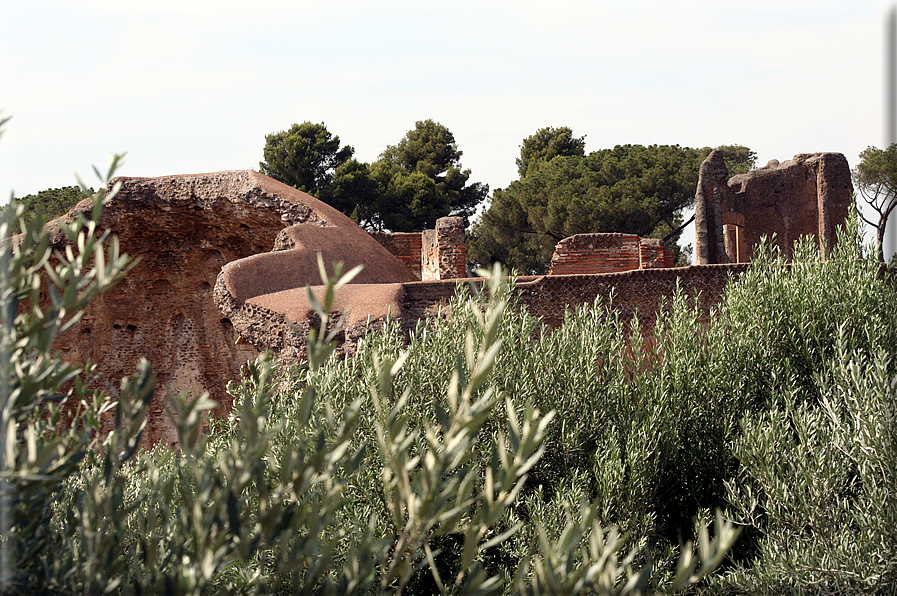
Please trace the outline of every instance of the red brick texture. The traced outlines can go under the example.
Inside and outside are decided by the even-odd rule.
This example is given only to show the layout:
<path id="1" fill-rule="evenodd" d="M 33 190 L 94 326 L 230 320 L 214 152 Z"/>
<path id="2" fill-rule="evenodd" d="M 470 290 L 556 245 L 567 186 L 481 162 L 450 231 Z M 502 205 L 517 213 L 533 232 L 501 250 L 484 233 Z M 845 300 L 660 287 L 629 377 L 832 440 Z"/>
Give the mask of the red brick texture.
<path id="1" fill-rule="evenodd" d="M 556 246 L 552 259 L 549 275 L 594 274 L 619 272 L 643 269 L 666 268 L 673 266 L 673 255 L 659 239 L 642 239 L 636 235 L 617 233 L 603 233 L 601 234 L 580 234 L 563 239 Z"/>
<path id="2" fill-rule="evenodd" d="M 445 217 L 437 220 L 435 229 L 409 233 L 372 232 L 371 236 L 416 274 L 418 278 L 427 281 L 462 278 L 467 278 L 466 261 L 466 251 L 464 221 L 462 217 Z"/>
<path id="3" fill-rule="evenodd" d="M 464 219 L 460 217 L 446 217 L 437 219 L 435 231 L 435 272 L 431 273 L 430 279 L 449 279 L 466 278 L 466 252 Z M 423 279 L 428 279 L 425 271 Z"/>
<path id="4" fill-rule="evenodd" d="M 566 311 L 583 304 L 593 304 L 599 297 L 603 307 L 619 315 L 622 321 L 627 325 L 636 317 L 643 332 L 649 333 L 655 322 L 657 312 L 668 303 L 678 287 L 693 302 L 697 296 L 705 320 L 710 320 L 712 310 L 721 301 L 727 282 L 735 279 L 748 268 L 748 264 L 730 264 L 627 271 L 600 275 L 590 274 L 531 276 L 517 278 L 516 285 L 520 295 L 520 304 L 530 313 L 540 317 L 549 329 L 558 328 L 563 321 Z M 402 307 L 402 318 L 406 329 L 413 329 L 420 319 L 447 305 L 455 292 L 457 280 L 445 280 L 434 282 L 414 282 L 403 284 L 405 292 Z M 477 278 L 468 281 L 479 284 L 481 280 Z"/>
<path id="5" fill-rule="evenodd" d="M 421 278 L 422 248 L 422 236 L 421 232 L 414 232 L 406 233 L 398 232 L 394 233 L 384 232 L 372 232 L 370 235 L 395 256 L 407 267 L 414 272 L 418 279 Z"/>

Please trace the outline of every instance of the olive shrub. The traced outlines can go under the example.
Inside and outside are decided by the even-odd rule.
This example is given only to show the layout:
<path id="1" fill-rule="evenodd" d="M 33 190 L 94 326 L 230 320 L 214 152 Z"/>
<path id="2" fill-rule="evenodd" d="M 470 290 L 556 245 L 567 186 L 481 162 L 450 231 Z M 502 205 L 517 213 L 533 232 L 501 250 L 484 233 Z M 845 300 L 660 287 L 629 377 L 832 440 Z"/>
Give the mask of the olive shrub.
<path id="1" fill-rule="evenodd" d="M 199 593 L 622 594 L 695 590 L 713 593 L 887 593 L 895 584 L 895 464 L 894 395 L 897 295 L 877 263 L 864 258 L 849 229 L 830 259 L 821 263 L 809 243 L 799 247 L 791 264 L 765 245 L 707 323 L 698 304 L 677 292 L 659 315 L 650 335 L 620 322 L 609 303 L 571 309 L 560 328 L 549 334 L 517 302 L 499 270 L 488 272 L 482 286 L 461 284 L 451 305 L 406 336 L 394 321 L 365 336 L 350 359 L 332 356 L 340 325 L 326 325 L 333 297 L 353 274 L 322 279 L 328 290 L 320 304 L 310 297 L 323 326 L 310 334 L 306 360 L 289 364 L 261 356 L 230 389 L 236 403 L 228 419 L 205 418 L 214 404 L 205 396 L 170 396 L 182 449 L 138 449 L 154 384 L 146 362 L 113 393 L 89 391 L 92 369 L 64 362 L 50 349 L 54 338 L 78 320 L 80 309 L 126 274 L 129 261 L 95 223 L 114 186 L 94 196 L 94 213 L 62 227 L 73 248 L 54 252 L 40 218 L 26 223 L 14 208 L 5 211 L 0 238 L 18 221 L 24 235 L 0 246 L 0 580 L 4 593 Z M 99 433 L 103 418 L 116 421 L 112 433 Z"/>
<path id="2" fill-rule="evenodd" d="M 115 186 L 95 194 L 93 214 L 61 226 L 70 247 L 54 251 L 41 217 L 25 222 L 18 206 L 4 211 L 0 238 L 18 220 L 24 234 L 0 246 L 0 524 L 0 588 L 5 594 L 70 593 L 176 594 L 304 592 L 325 593 L 643 593 L 658 581 L 642 546 L 609 527 L 587 497 L 552 501 L 563 518 L 532 516 L 522 499 L 532 498 L 531 477 L 546 453 L 550 429 L 557 425 L 555 410 L 502 389 L 495 381 L 504 339 L 517 321 L 506 308 L 510 294 L 497 269 L 489 276 L 487 297 L 458 298 L 451 316 L 428 332 L 424 326 L 406 348 L 393 329 L 370 338 L 356 359 L 331 359 L 337 330 L 325 327 L 333 296 L 352 276 L 323 280 L 328 289 L 317 309 L 323 328 L 310 334 L 307 360 L 291 367 L 264 357 L 248 364 L 242 381 L 231 386 L 236 405 L 228 420 L 204 420 L 213 403 L 206 397 L 170 396 L 182 449 L 138 449 L 155 383 L 146 362 L 113 393 L 88 390 L 92 369 L 64 362 L 51 348 L 53 340 L 77 321 L 86 303 L 125 275 L 130 262 L 107 233 L 96 232 L 102 204 L 117 192 Z M 691 544 L 684 545 L 675 576 L 662 580 L 669 590 L 693 584 L 719 564 L 738 532 L 719 519 L 713 540 L 703 530 L 698 537 L 700 565 Z M 417 350 L 425 350 L 442 363 L 423 379 Z M 103 419 L 115 420 L 112 432 L 100 432 Z"/>

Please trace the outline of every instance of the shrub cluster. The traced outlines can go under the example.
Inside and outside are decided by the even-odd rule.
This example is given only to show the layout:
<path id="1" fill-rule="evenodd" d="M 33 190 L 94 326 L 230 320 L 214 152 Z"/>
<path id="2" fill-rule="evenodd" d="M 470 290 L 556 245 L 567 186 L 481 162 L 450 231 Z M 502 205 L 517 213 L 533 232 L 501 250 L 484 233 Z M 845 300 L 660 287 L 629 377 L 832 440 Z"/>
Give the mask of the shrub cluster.
<path id="1" fill-rule="evenodd" d="M 242 382 L 230 386 L 236 402 L 230 418 L 204 420 L 211 401 L 172 396 L 182 449 L 137 450 L 154 384 L 146 364 L 112 396 L 87 391 L 82 372 L 53 355 L 50 345 L 90 298 L 110 287 L 125 272 L 128 260 L 83 217 L 64 229 L 80 252 L 52 255 L 40 218 L 24 223 L 23 241 L 0 246 L 0 367 L 0 586 L 4 592 L 167 593 L 630 594 L 687 589 L 718 593 L 864 593 L 893 591 L 897 512 L 894 394 L 897 296 L 874 261 L 864 260 L 856 244 L 843 240 L 832 259 L 821 263 L 808 242 L 788 265 L 770 248 L 760 248 L 754 267 L 731 286 L 709 324 L 685 295 L 675 294 L 648 337 L 622 324 L 603 303 L 573 310 L 554 333 L 541 334 L 538 321 L 517 307 L 513 292 L 496 269 L 481 291 L 461 286 L 449 308 L 405 338 L 396 324 L 365 337 L 353 358 L 331 358 L 336 329 L 310 334 L 307 360 L 289 365 L 262 358 L 248 364 Z M 326 279 L 328 291 L 320 305 L 309 297 L 324 322 L 335 292 L 353 276 Z M 103 416 L 116 417 L 115 431 L 103 437 L 96 432 Z M 37 300 L 43 278 L 50 305 Z M 61 432 L 62 415 L 79 409 Z M 717 510 L 714 538 L 705 529 Z M 94 222 L 102 206 L 103 193 L 96 195 Z M 70 381 L 74 389 L 63 396 L 58 387 Z"/>
<path id="2" fill-rule="evenodd" d="M 452 364 L 441 378 L 427 381 L 439 391 L 439 403 L 424 401 L 412 374 L 414 344 L 405 350 L 394 328 L 369 342 L 363 358 L 341 362 L 331 359 L 337 329 L 310 334 L 307 361 L 284 369 L 264 358 L 248 364 L 243 382 L 231 388 L 237 400 L 232 415 L 205 432 L 204 413 L 214 405 L 208 398 L 171 397 L 182 449 L 138 450 L 154 385 L 147 363 L 113 395 L 89 391 L 83 379 L 91 374 L 62 361 L 50 348 L 56 336 L 77 321 L 86 302 L 118 281 L 129 266 L 114 240 L 95 231 L 106 193 L 100 192 L 90 221 L 83 216 L 61 228 L 76 249 L 52 252 L 42 216 L 27 221 L 22 204 L 9 207 L 0 223 L 0 237 L 17 221 L 24 233 L 0 246 L 0 346 L 0 591 L 11 594 L 52 593 L 194 594 L 217 593 L 492 593 L 497 592 L 642 594 L 654 580 L 651 565 L 633 566 L 637 555 L 615 529 L 605 528 L 588 501 L 576 502 L 561 534 L 546 526 L 521 555 L 510 558 L 503 547 L 522 531 L 512 512 L 545 450 L 545 438 L 553 417 L 498 391 L 492 379 L 508 321 L 507 288 L 496 269 L 489 281 L 489 300 L 457 300 L 448 327 L 463 337 L 445 357 Z M 702 529 L 700 567 L 690 544 L 683 548 L 676 575 L 664 584 L 674 589 L 696 582 L 719 564 L 738 533 L 719 519 L 713 541 Z M 328 288 L 321 305 L 313 302 L 325 326 L 335 292 L 352 277 L 325 279 Z M 115 431 L 101 436 L 100 420 L 115 418 Z"/>

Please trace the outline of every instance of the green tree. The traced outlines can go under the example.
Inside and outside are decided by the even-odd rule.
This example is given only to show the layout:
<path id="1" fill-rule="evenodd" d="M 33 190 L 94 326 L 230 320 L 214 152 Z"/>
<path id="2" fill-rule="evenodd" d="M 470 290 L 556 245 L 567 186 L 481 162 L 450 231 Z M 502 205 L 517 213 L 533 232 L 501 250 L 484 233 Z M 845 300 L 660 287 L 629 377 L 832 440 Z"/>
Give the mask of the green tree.
<path id="1" fill-rule="evenodd" d="M 449 196 L 441 191 L 439 183 L 422 171 L 409 171 L 389 161 L 381 160 L 371 165 L 372 176 L 378 185 L 380 192 L 376 205 L 376 217 L 382 228 L 394 231 L 416 231 L 434 227 L 437 219 L 448 215 L 453 211 Z"/>
<path id="2" fill-rule="evenodd" d="M 555 243 L 565 237 L 581 233 L 606 232 L 624 232 L 646 237 L 664 238 L 681 224 L 681 211 L 693 203 L 698 167 L 704 156 L 700 150 L 673 146 L 654 146 L 626 145 L 591 153 L 587 156 L 558 157 L 546 162 L 530 165 L 526 176 L 512 183 L 507 189 L 494 191 L 492 204 L 473 231 L 469 253 L 476 262 L 498 261 L 527 273 L 547 272 Z M 534 250 L 521 254 L 521 247 Z"/>
<path id="3" fill-rule="evenodd" d="M 348 215 L 354 214 L 360 224 L 370 229 L 388 229 L 394 231 L 414 231 L 434 227 L 436 219 L 449 215 L 471 216 L 477 205 L 484 200 L 488 192 L 488 186 L 481 183 L 468 183 L 471 171 L 461 167 L 460 160 L 462 155 L 452 134 L 444 125 L 428 120 L 416 122 L 415 127 L 397 144 L 386 148 L 377 161 L 369 165 L 351 161 L 338 168 L 329 192 L 321 197 Z"/>
<path id="4" fill-rule="evenodd" d="M 567 127 L 547 127 L 540 129 L 535 133 L 524 140 L 520 148 L 520 156 L 516 161 L 518 168 L 518 172 L 521 178 L 526 176 L 530 164 L 549 161 L 555 157 L 562 156 L 584 156 L 585 137 L 574 137 L 571 129 Z"/>
<path id="5" fill-rule="evenodd" d="M 42 212 L 47 219 L 51 220 L 66 214 L 80 201 L 94 194 L 93 189 L 82 189 L 77 186 L 68 186 L 64 187 L 49 189 L 41 191 L 36 194 L 27 195 L 21 198 L 15 197 L 9 205 L 22 204 L 26 207 L 22 216 L 25 222 L 30 222 L 38 211 Z M 11 230 L 13 234 L 19 230 Z"/>
<path id="6" fill-rule="evenodd" d="M 348 216 L 361 226 L 370 229 L 379 229 L 383 227 L 380 221 L 378 207 L 381 195 L 381 187 L 373 177 L 370 165 L 351 158 L 336 168 L 332 182 L 328 189 L 322 193 L 320 198 Z"/>
<path id="7" fill-rule="evenodd" d="M 854 182 L 864 200 L 876 214 L 871 219 L 860 213 L 864 221 L 875 229 L 879 260 L 884 263 L 883 241 L 888 217 L 897 205 L 897 144 L 893 144 L 884 150 L 870 146 L 860 154 L 860 161 L 853 173 Z"/>
<path id="8" fill-rule="evenodd" d="M 323 123 L 318 124 L 304 122 L 300 124 L 295 124 L 288 130 L 267 134 L 264 150 L 264 160 L 259 165 L 262 173 L 298 189 L 316 196 L 327 192 L 335 170 L 353 156 L 354 148 L 350 146 L 340 147 L 340 137 L 331 134 Z"/>
<path id="9" fill-rule="evenodd" d="M 380 172 L 389 172 L 390 178 L 385 188 L 386 194 L 396 208 L 392 213 L 381 213 L 388 227 L 410 225 L 412 229 L 421 229 L 434 226 L 436 218 L 452 214 L 469 217 L 488 194 L 488 186 L 481 183 L 468 183 L 471 171 L 461 167 L 460 160 L 462 154 L 452 133 L 441 124 L 429 119 L 415 122 L 415 128 L 407 132 L 404 138 L 395 146 L 388 146 L 378 160 L 384 165 Z M 429 184 L 423 181 L 421 175 L 431 180 L 435 187 L 435 193 L 428 190 Z"/>
<path id="10" fill-rule="evenodd" d="M 693 205 L 699 165 L 711 150 L 672 146 L 619 145 L 614 148 L 597 151 L 585 156 L 557 156 L 550 160 L 527 163 L 527 174 L 504 189 L 497 189 L 493 194 L 491 205 L 471 231 L 467 254 L 473 263 L 480 264 L 498 261 L 523 273 L 547 273 L 556 242 L 575 233 L 620 232 L 664 239 L 676 253 L 679 249 L 676 241 L 684 227 L 681 212 Z M 741 146 L 728 146 L 732 168 L 746 170 L 753 166 L 753 152 Z"/>
<path id="11" fill-rule="evenodd" d="M 724 160 L 730 177 L 739 174 L 747 173 L 755 168 L 756 164 L 756 152 L 744 146 L 735 144 L 737 145 L 722 145 L 715 148 L 721 150 L 724 155 Z M 706 146 L 702 151 L 707 155 L 714 149 Z"/>

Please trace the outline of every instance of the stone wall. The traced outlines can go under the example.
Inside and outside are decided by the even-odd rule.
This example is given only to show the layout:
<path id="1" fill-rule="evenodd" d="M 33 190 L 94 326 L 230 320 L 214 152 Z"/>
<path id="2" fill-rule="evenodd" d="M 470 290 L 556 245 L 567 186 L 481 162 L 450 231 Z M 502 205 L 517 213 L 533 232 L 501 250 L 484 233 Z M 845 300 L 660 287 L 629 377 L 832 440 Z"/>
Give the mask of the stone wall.
<path id="1" fill-rule="evenodd" d="M 612 309 L 626 325 L 636 316 L 642 330 L 648 334 L 656 321 L 656 314 L 664 301 L 670 301 L 678 286 L 691 301 L 696 295 L 700 295 L 700 303 L 705 320 L 709 320 L 711 311 L 721 300 L 725 286 L 730 279 L 735 279 L 746 270 L 747 265 L 730 265 L 696 266 L 676 268 L 646 269 L 598 275 L 585 275 L 544 276 L 518 279 L 517 286 L 521 293 L 521 301 L 531 314 L 541 317 L 548 328 L 556 328 L 562 323 L 566 309 L 583 304 L 592 304 L 598 297 L 606 308 Z"/>
<path id="2" fill-rule="evenodd" d="M 845 222 L 853 205 L 851 176 L 846 158 L 840 153 L 799 154 L 785 162 L 771 161 L 764 167 L 729 178 L 721 151 L 713 151 L 701 166 L 696 196 L 695 232 L 696 236 L 695 255 L 697 264 L 737 262 L 750 262 L 754 247 L 763 236 L 772 237 L 786 258 L 791 258 L 795 241 L 800 237 L 808 235 L 814 237 L 822 254 L 827 255 L 836 242 L 836 228 Z"/>
<path id="3" fill-rule="evenodd" d="M 672 254 L 659 239 L 643 239 L 634 234 L 612 233 L 578 234 L 561 240 L 556 246 L 551 262 L 550 275 L 593 274 L 620 272 L 641 269 L 665 268 L 674 266 Z"/>
<path id="4" fill-rule="evenodd" d="M 611 316 L 618 316 L 627 327 L 635 316 L 642 331 L 649 335 L 656 320 L 657 312 L 666 305 L 679 287 L 691 302 L 699 295 L 703 321 L 710 321 L 712 310 L 722 298 L 726 284 L 746 270 L 747 264 L 734 264 L 639 270 L 602 274 L 576 274 L 557 276 L 528 276 L 515 279 L 520 307 L 541 318 L 547 331 L 561 326 L 567 310 L 583 304 L 590 305 L 598 299 Z M 437 280 L 364 287 L 373 295 L 382 294 L 391 306 L 390 318 L 398 319 L 406 333 L 414 330 L 420 320 L 435 315 L 450 304 L 459 283 L 482 284 L 480 277 L 464 280 Z M 267 337 L 283 338 L 276 345 L 260 346 L 273 348 L 284 358 L 294 358 L 302 351 L 308 327 L 296 324 L 293 314 L 265 308 L 252 313 L 268 331 Z M 334 319 L 341 314 L 348 314 L 349 325 L 342 337 L 343 343 L 339 352 L 352 353 L 359 338 L 369 331 L 380 327 L 384 318 L 383 311 L 367 326 L 362 316 L 339 307 Z M 348 296 L 344 308 L 349 309 L 360 301 Z M 362 286 L 343 287 L 343 292 L 360 290 Z M 296 293 L 292 305 L 303 299 Z M 251 336 L 252 330 L 240 331 Z"/>
<path id="5" fill-rule="evenodd" d="M 365 266 L 355 281 L 339 290 L 332 320 L 346 314 L 342 352 L 350 352 L 360 337 L 394 317 L 409 331 L 419 320 L 449 304 L 458 283 L 481 283 L 450 278 L 466 277 L 463 219 L 440 218 L 426 246 L 421 235 L 421 253 L 430 255 L 420 273 L 440 278 L 433 281 L 415 281 L 415 273 L 341 213 L 312 197 L 250 170 L 155 178 L 121 178 L 121 191 L 106 207 L 97 228 L 117 234 L 122 251 L 140 259 L 118 287 L 91 303 L 78 323 L 58 338 L 54 346 L 68 362 L 92 361 L 98 365 L 97 387 L 114 392 L 122 377 L 131 374 L 142 357 L 149 359 L 160 386 L 151 405 L 145 444 L 176 444 L 175 428 L 165 411 L 166 390 L 195 397 L 206 391 L 219 403 L 218 414 L 229 412 L 232 397 L 227 393 L 227 382 L 238 379 L 241 365 L 267 348 L 288 359 L 301 355 L 309 329 L 320 324 L 308 301 L 306 286 L 321 299 L 317 254 L 321 254 L 330 272 L 334 262 Z M 548 328 L 559 326 L 567 307 L 592 303 L 598 296 L 626 321 L 637 315 L 639 322 L 647 331 L 664 296 L 671 296 L 678 284 L 687 294 L 702 293 L 705 311 L 718 300 L 730 275 L 738 275 L 744 266 L 658 268 L 667 258 L 657 241 L 630 242 L 629 259 L 638 258 L 637 270 L 621 273 L 551 275 L 517 279 L 521 306 L 544 320 Z M 56 250 L 65 250 L 66 239 L 58 232 L 53 240 Z M 83 203 L 65 218 L 89 213 L 90 205 Z M 413 252 L 412 235 L 407 235 L 406 252 Z"/>
<path id="6" fill-rule="evenodd" d="M 122 189 L 105 208 L 97 228 L 117 235 L 122 252 L 140 259 L 119 285 L 90 303 L 80 321 L 57 339 L 53 346 L 67 361 L 81 363 L 90 360 L 98 366 L 95 387 L 114 394 L 122 377 L 133 374 L 140 359 L 147 357 L 158 380 L 158 389 L 151 405 L 145 439 L 146 445 L 177 443 L 175 429 L 165 411 L 166 390 L 195 397 L 207 391 L 219 405 L 218 414 L 229 412 L 232 398 L 227 391 L 228 382 L 239 378 L 241 365 L 260 353 L 235 330 L 235 322 L 217 307 L 212 293 L 221 269 L 228 263 L 269 251 L 277 245 L 283 260 L 300 237 L 282 233 L 289 226 L 305 226 L 313 231 L 345 226 L 340 243 L 358 237 L 357 252 L 382 251 L 381 260 L 395 260 L 352 221 L 313 197 L 250 170 L 152 178 L 118 178 Z M 257 280 L 257 284 L 295 283 L 280 269 L 267 279 Z M 63 218 L 69 221 L 80 213 L 90 218 L 90 202 L 83 202 Z M 54 235 L 54 249 L 65 250 L 67 239 L 60 233 Z M 405 272 L 404 281 L 415 277 L 397 262 L 394 267 Z M 280 316 L 268 311 L 258 321 Z M 105 419 L 106 429 L 113 423 Z M 58 223 L 50 222 L 51 231 Z"/>
<path id="7" fill-rule="evenodd" d="M 445 217 L 437 220 L 435 228 L 418 232 L 372 232 L 371 236 L 395 256 L 420 279 L 428 281 L 446 279 L 467 278 L 464 219 L 460 217 Z"/>

